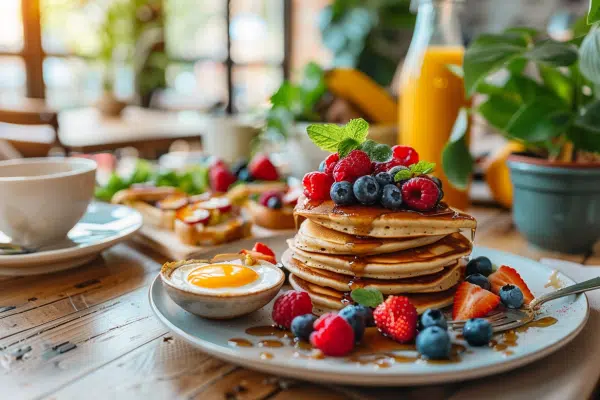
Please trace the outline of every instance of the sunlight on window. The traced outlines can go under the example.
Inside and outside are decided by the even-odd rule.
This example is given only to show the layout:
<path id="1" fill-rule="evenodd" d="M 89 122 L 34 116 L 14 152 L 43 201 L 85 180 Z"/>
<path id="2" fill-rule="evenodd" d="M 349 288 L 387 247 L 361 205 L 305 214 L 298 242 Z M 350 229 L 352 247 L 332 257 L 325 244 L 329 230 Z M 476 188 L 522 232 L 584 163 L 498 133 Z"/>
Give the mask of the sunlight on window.
<path id="1" fill-rule="evenodd" d="M 237 112 L 246 112 L 258 107 L 266 106 L 271 95 L 279 86 L 283 80 L 283 74 L 281 69 L 276 67 L 234 67 L 233 74 L 233 81 L 234 107 Z"/>
<path id="2" fill-rule="evenodd" d="M 25 95 L 26 75 L 24 61 L 19 57 L 0 57 L 0 96 L 3 100 Z"/>
<path id="3" fill-rule="evenodd" d="M 0 50 L 11 52 L 21 51 L 23 47 L 23 35 L 21 11 L 21 0 L 0 0 Z"/>

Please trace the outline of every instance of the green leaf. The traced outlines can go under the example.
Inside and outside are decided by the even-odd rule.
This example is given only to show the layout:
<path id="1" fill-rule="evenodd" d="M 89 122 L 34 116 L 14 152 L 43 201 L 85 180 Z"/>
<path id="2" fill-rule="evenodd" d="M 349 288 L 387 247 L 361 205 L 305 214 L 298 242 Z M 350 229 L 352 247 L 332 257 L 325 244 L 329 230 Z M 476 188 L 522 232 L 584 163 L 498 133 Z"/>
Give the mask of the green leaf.
<path id="1" fill-rule="evenodd" d="M 527 27 L 510 27 L 512 28 L 507 28 L 504 32 L 504 33 L 509 34 L 516 34 L 527 37 L 531 40 L 537 36 L 538 34 L 539 36 L 539 31 L 533 28 Z"/>
<path id="2" fill-rule="evenodd" d="M 360 288 L 352 290 L 351 294 L 351 298 L 357 303 L 364 306 L 373 308 L 376 307 L 383 302 L 383 297 L 382 293 L 378 290 L 373 288 Z"/>
<path id="3" fill-rule="evenodd" d="M 575 123 L 578 127 L 586 131 L 591 132 L 595 134 L 600 134 L 600 100 L 596 100 L 591 103 L 587 105 L 581 110 L 581 114 L 576 118 Z"/>
<path id="4" fill-rule="evenodd" d="M 343 158 L 347 156 L 352 150 L 357 149 L 360 145 L 360 143 L 355 139 L 351 138 L 347 138 L 340 142 L 337 148 L 337 152 L 338 152 L 340 158 Z"/>
<path id="5" fill-rule="evenodd" d="M 577 62 L 579 56 L 577 47 L 575 45 L 551 40 L 546 40 L 535 45 L 535 47 L 523 55 L 528 59 L 552 66 L 568 66 Z"/>
<path id="6" fill-rule="evenodd" d="M 427 174 L 433 172 L 435 169 L 436 164 L 434 163 L 423 160 L 409 166 L 410 171 L 414 174 Z"/>
<path id="7" fill-rule="evenodd" d="M 600 85 L 600 28 L 595 26 L 584 39 L 579 50 L 580 52 L 580 70 L 583 76 L 592 82 Z"/>
<path id="8" fill-rule="evenodd" d="M 600 21 L 600 0 L 590 0 L 589 7 L 589 9 L 587 19 L 588 24 L 593 24 L 599 21 Z"/>
<path id="9" fill-rule="evenodd" d="M 405 169 L 398 171 L 394 177 L 394 181 L 397 182 L 408 179 L 410 179 L 413 175 L 412 171 L 409 169 Z"/>
<path id="10" fill-rule="evenodd" d="M 527 38 L 520 32 L 506 32 L 499 34 L 491 34 L 485 33 L 480 35 L 475 39 L 471 45 L 471 47 L 488 47 L 496 45 L 511 45 L 520 47 L 524 48 L 527 46 L 528 42 Z"/>
<path id="11" fill-rule="evenodd" d="M 366 152 L 369 156 L 372 161 L 384 162 L 389 161 L 392 156 L 392 152 L 391 147 L 385 144 L 381 144 L 369 139 L 360 145 L 360 149 Z"/>
<path id="12" fill-rule="evenodd" d="M 600 134 L 588 131 L 575 125 L 567 132 L 567 136 L 572 143 L 576 149 L 581 150 L 593 152 L 600 152 Z"/>
<path id="13" fill-rule="evenodd" d="M 308 135 L 315 145 L 316 145 L 323 150 L 331 152 L 337 151 L 339 144 L 346 138 L 344 128 L 334 124 L 312 124 L 307 127 Z"/>
<path id="14" fill-rule="evenodd" d="M 480 104 L 477 110 L 481 116 L 483 116 L 491 125 L 503 132 L 513 116 L 520 108 L 520 104 L 503 96 L 495 95 L 490 95 L 487 100 Z"/>
<path id="15" fill-rule="evenodd" d="M 464 73 L 465 89 L 468 96 L 472 95 L 475 91 L 479 82 L 492 73 L 495 72 L 520 55 L 525 51 L 525 47 L 522 47 L 510 44 L 498 43 L 500 44 L 485 46 L 470 46 L 465 53 L 464 60 Z"/>
<path id="16" fill-rule="evenodd" d="M 523 73 L 529 61 L 525 58 L 521 57 L 517 57 L 511 61 L 506 65 L 506 67 L 510 73 L 515 75 L 519 75 Z"/>
<path id="17" fill-rule="evenodd" d="M 572 117 L 569 111 L 564 109 L 557 109 L 554 105 L 542 98 L 537 98 L 530 103 L 523 105 L 506 126 L 505 131 L 515 138 L 528 142 L 541 142 L 549 140 L 565 132 L 571 123 Z"/>
<path id="18" fill-rule="evenodd" d="M 574 91 L 576 90 L 574 84 L 570 78 L 564 74 L 558 69 L 539 64 L 539 73 L 546 87 L 551 90 L 553 94 L 560 98 L 569 106 L 572 104 Z"/>
<path id="19" fill-rule="evenodd" d="M 468 112 L 465 108 L 461 108 L 454 125 L 448 142 L 444 147 L 442 154 L 442 167 L 451 185 L 461 190 L 465 190 L 468 185 L 473 168 L 473 159 L 468 148 L 466 140 L 466 133 L 468 130 Z"/>
<path id="20" fill-rule="evenodd" d="M 302 107 L 301 100 L 301 92 L 299 87 L 294 86 L 289 82 L 285 81 L 279 88 L 271 97 L 271 102 L 273 107 L 282 106 L 293 111 L 295 110 L 300 111 Z"/>
<path id="21" fill-rule="evenodd" d="M 359 144 L 365 141 L 368 134 L 369 125 L 367 121 L 362 118 L 358 118 L 356 119 L 351 119 L 344 127 L 345 138 L 346 137 L 352 138 L 359 142 Z"/>

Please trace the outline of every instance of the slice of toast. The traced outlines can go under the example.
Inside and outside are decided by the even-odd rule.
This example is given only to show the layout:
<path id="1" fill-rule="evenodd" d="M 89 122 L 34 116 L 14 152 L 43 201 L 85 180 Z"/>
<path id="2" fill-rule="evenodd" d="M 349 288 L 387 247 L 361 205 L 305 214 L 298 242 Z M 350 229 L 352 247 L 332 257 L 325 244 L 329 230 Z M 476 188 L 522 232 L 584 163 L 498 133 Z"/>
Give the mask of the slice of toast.
<path id="1" fill-rule="evenodd" d="M 215 245 L 233 241 L 239 239 L 250 236 L 252 224 L 250 220 L 242 213 L 237 212 L 232 212 L 231 217 L 216 225 L 193 224 L 189 224 L 179 219 L 175 219 L 174 229 L 176 235 L 182 243 L 193 246 L 202 245 Z"/>
<path id="2" fill-rule="evenodd" d="M 141 213 L 143 217 L 144 223 L 161 229 L 170 230 L 174 229 L 177 208 L 180 203 L 184 207 L 187 203 L 187 198 L 186 194 L 173 187 L 142 187 L 121 190 L 114 195 L 111 202 L 115 204 L 123 204 L 132 207 Z M 165 206 L 160 208 L 159 202 L 168 202 L 173 201 L 171 208 Z"/>

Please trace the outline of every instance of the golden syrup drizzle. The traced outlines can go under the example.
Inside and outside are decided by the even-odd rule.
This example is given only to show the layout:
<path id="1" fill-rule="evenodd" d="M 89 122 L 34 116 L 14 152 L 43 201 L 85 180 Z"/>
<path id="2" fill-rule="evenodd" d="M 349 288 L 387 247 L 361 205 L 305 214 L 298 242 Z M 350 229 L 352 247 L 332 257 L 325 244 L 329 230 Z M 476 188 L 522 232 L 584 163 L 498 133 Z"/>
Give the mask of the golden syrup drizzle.
<path id="1" fill-rule="evenodd" d="M 557 321 L 557 319 L 553 317 L 543 317 L 517 328 L 514 330 L 510 330 L 498 335 L 496 338 L 490 341 L 489 345 L 494 351 L 501 352 L 507 357 L 515 353 L 507 348 L 518 346 L 518 341 L 519 335 L 517 334 L 526 332 L 531 328 L 545 328 L 554 325 Z"/>
<path id="2" fill-rule="evenodd" d="M 259 326 L 247 328 L 245 331 L 246 334 L 253 336 L 265 337 L 272 336 L 279 338 L 293 338 L 293 334 L 289 331 L 273 326 L 266 325 L 264 326 Z"/>
<path id="3" fill-rule="evenodd" d="M 260 354 L 260 358 L 263 360 L 273 359 L 274 357 L 275 356 L 271 353 L 267 352 L 261 352 Z"/>
<path id="4" fill-rule="evenodd" d="M 548 282 L 543 286 L 546 288 L 551 287 L 555 289 L 559 289 L 562 288 L 562 282 L 559 280 L 558 275 L 559 271 L 554 269 L 549 277 Z"/>
<path id="5" fill-rule="evenodd" d="M 276 340 L 262 340 L 258 342 L 258 346 L 261 347 L 277 348 L 285 346 L 284 345 L 284 343 L 280 341 Z"/>
<path id="6" fill-rule="evenodd" d="M 233 347 L 253 347 L 253 343 L 246 339 L 240 338 L 232 338 L 228 340 L 228 344 Z"/>

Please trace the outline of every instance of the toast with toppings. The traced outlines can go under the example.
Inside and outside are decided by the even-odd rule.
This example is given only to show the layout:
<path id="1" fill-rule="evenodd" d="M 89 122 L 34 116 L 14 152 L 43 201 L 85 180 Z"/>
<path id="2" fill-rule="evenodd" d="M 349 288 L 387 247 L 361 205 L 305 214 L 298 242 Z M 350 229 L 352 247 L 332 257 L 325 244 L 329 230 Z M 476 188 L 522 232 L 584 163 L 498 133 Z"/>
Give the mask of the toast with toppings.
<path id="1" fill-rule="evenodd" d="M 145 223 L 160 229 L 173 230 L 175 222 L 177 210 L 186 206 L 189 202 L 188 196 L 184 193 L 173 187 L 137 187 L 119 191 L 113 197 L 111 202 L 115 204 L 122 204 L 134 208 L 142 214 Z"/>

